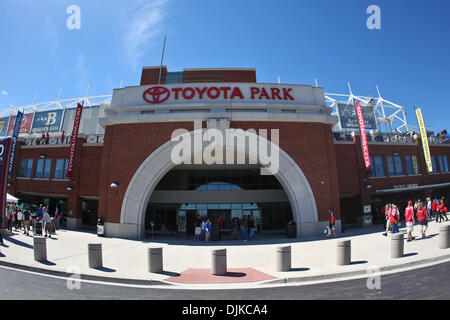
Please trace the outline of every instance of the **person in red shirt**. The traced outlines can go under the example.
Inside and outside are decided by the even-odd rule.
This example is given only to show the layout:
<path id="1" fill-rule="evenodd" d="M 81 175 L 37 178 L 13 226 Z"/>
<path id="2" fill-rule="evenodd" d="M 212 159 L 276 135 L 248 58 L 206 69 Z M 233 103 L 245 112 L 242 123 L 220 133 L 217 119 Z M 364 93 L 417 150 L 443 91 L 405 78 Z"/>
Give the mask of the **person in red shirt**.
<path id="1" fill-rule="evenodd" d="M 437 206 L 437 214 L 439 218 L 439 224 L 440 223 L 444 220 L 444 216 L 447 222 L 448 220 L 446 213 L 447 215 L 447 209 L 444 203 L 444 201 L 442 198 Z M 436 219 L 436 223 L 437 221 L 438 219 Z"/>
<path id="2" fill-rule="evenodd" d="M 385 236 L 387 236 L 388 233 L 391 228 L 390 223 L 390 217 L 392 210 L 391 204 L 386 204 L 384 214 L 385 214 L 386 222 L 386 229 L 384 233 L 382 234 Z"/>
<path id="3" fill-rule="evenodd" d="M 426 238 L 426 233 L 428 226 L 428 222 L 427 211 L 425 207 L 424 207 L 422 203 L 420 203 L 417 211 L 417 215 L 420 226 L 421 224 L 421 229 L 422 239 Z"/>
<path id="4" fill-rule="evenodd" d="M 329 226 L 331 234 L 331 236 L 332 236 L 336 235 L 335 228 L 335 215 L 331 208 L 329 210 Z"/>
<path id="5" fill-rule="evenodd" d="M 65 142 L 65 131 L 62 131 L 61 136 L 61 144 L 64 144 Z"/>
<path id="6" fill-rule="evenodd" d="M 400 220 L 400 215 L 397 206 L 394 204 L 392 207 L 392 209 L 390 217 L 390 222 L 389 220 L 392 230 L 391 228 L 391 232 L 392 234 L 397 233 L 399 232 L 398 225 L 398 224 Z"/>
<path id="7" fill-rule="evenodd" d="M 435 198 L 433 201 L 432 199 L 431 208 L 431 213 L 432 219 L 435 218 L 437 223 L 437 201 Z"/>
<path id="8" fill-rule="evenodd" d="M 405 210 L 405 216 L 407 231 L 407 242 L 409 242 L 413 240 L 414 238 L 412 235 L 413 230 L 415 221 L 414 216 L 414 210 L 412 206 L 412 201 L 409 201 L 408 204 L 407 208 Z"/>

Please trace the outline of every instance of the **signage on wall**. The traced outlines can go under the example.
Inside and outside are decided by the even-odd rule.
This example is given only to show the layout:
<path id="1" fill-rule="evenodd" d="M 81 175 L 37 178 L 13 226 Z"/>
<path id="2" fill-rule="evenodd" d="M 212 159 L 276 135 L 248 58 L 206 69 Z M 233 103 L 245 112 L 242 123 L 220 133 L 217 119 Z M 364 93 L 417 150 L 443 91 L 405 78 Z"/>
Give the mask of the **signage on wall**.
<path id="1" fill-rule="evenodd" d="M 293 92 L 293 88 L 270 86 L 250 86 L 246 85 L 238 86 L 225 86 L 204 85 L 200 86 L 153 86 L 146 89 L 143 93 L 143 99 L 150 104 L 157 104 L 169 101 L 181 101 L 198 100 L 202 101 L 207 100 L 218 100 L 233 101 L 242 100 L 265 101 L 296 101 Z"/>
<path id="2" fill-rule="evenodd" d="M 34 113 L 31 113 L 27 114 L 23 114 L 23 116 L 21 122 L 20 129 L 19 133 L 30 133 L 32 123 L 33 119 Z M 14 126 L 16 121 L 16 116 L 11 116 L 10 119 L 8 129 L 7 136 L 9 136 L 13 135 Z"/>
<path id="3" fill-rule="evenodd" d="M 394 185 L 394 189 L 404 189 L 418 187 L 418 186 L 417 182 L 416 184 L 408 184 L 398 185 Z"/>
<path id="4" fill-rule="evenodd" d="M 9 117 L 2 117 L 4 118 L 0 118 L 0 137 L 5 137 L 7 132 L 9 120 Z"/>
<path id="5" fill-rule="evenodd" d="M 359 121 L 354 106 L 351 104 L 338 104 L 337 106 L 338 114 L 340 119 L 341 129 L 355 129 L 359 128 Z M 361 108 L 364 120 L 364 124 L 367 130 L 377 130 L 377 124 L 375 116 L 374 109 L 372 106 L 361 106 Z"/>
<path id="6" fill-rule="evenodd" d="M 59 132 L 61 126 L 63 114 L 63 110 L 52 110 L 50 111 L 36 112 L 34 118 L 33 124 L 32 126 L 31 133 L 36 133 L 55 132 Z"/>

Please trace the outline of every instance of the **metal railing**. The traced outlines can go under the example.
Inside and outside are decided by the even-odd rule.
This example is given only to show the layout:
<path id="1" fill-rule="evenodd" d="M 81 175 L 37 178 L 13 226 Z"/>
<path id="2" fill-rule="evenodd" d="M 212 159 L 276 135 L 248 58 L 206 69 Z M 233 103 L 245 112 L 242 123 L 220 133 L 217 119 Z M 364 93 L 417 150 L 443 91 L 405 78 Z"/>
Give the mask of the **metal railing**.
<path id="1" fill-rule="evenodd" d="M 71 136 L 67 136 L 63 139 L 60 137 L 56 137 L 54 136 L 47 139 L 44 137 L 26 138 L 25 141 L 25 145 L 31 146 L 32 145 L 65 145 L 70 144 L 71 138 Z M 91 144 L 102 143 L 104 142 L 104 134 L 89 134 L 91 135 L 87 135 L 86 142 L 87 143 Z"/>
<path id="2" fill-rule="evenodd" d="M 373 132 L 375 133 L 368 133 L 367 138 L 368 142 L 393 143 L 414 143 L 413 134 L 403 134 L 391 133 L 393 134 L 385 133 L 379 133 Z M 343 131 L 333 130 L 333 135 L 334 141 L 353 141 L 352 134 L 350 131 Z M 434 144 L 450 144 L 450 141 L 447 136 L 436 137 L 434 136 L 428 136 L 429 143 Z M 360 131 L 356 131 L 358 135 Z"/>

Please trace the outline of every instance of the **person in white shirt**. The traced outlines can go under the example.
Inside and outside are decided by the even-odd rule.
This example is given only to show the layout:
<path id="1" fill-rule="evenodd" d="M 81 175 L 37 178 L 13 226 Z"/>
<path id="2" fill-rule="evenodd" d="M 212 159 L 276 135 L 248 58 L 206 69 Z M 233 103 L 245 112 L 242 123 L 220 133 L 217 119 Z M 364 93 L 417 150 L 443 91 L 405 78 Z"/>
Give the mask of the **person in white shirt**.
<path id="1" fill-rule="evenodd" d="M 48 237 L 51 238 L 52 228 L 52 219 L 48 213 L 47 208 L 44 207 L 43 212 L 43 216 L 42 220 L 44 224 L 45 232 L 45 236 L 46 238 L 48 233 Z"/>
<path id="2" fill-rule="evenodd" d="M 17 227 L 19 230 L 20 231 L 22 227 L 22 223 L 23 217 L 22 212 L 19 208 L 19 210 L 17 214 Z"/>

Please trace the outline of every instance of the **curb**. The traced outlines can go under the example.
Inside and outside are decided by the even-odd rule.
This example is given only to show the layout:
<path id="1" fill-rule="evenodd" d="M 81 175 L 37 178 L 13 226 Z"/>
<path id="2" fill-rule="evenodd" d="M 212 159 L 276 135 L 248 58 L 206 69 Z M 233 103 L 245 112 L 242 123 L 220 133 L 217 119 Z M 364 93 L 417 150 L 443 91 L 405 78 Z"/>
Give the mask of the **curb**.
<path id="1" fill-rule="evenodd" d="M 291 278 L 280 278 L 273 280 L 269 280 L 253 284 L 263 287 L 266 285 L 281 285 L 298 283 L 319 282 L 329 280 L 341 280 L 346 278 L 367 275 L 365 270 L 354 271 L 332 274 L 328 274 L 316 276 L 299 277 Z M 136 279 L 118 278 L 98 276 L 92 275 L 80 274 L 80 280 L 86 280 L 110 283 L 130 285 L 149 286 L 165 286 L 174 288 L 179 288 L 177 285 L 163 280 L 148 280 Z M 9 262 L 0 261 L 0 266 L 8 267 L 25 271 L 29 271 L 48 275 L 66 278 L 70 278 L 73 274 L 61 271 L 54 270 L 17 264 Z M 450 254 L 442 256 L 416 261 L 401 264 L 393 266 L 380 267 L 380 272 L 386 272 L 428 264 L 443 261 L 450 259 Z M 210 284 L 214 286 L 218 284 Z M 208 288 L 204 288 L 206 291 Z"/>
<path id="2" fill-rule="evenodd" d="M 98 276 L 92 275 L 80 274 L 80 280 L 85 280 L 98 281 L 108 283 L 112 283 L 132 285 L 148 286 L 161 285 L 165 285 L 170 286 L 173 285 L 164 281 L 156 280 L 148 280 L 134 279 L 118 278 Z M 29 271 L 59 277 L 70 278 L 74 274 L 62 271 L 50 270 L 43 268 L 29 266 L 12 263 L 10 262 L 0 261 L 0 266 L 4 266 L 25 271 Z"/>
<path id="3" fill-rule="evenodd" d="M 269 280 L 261 284 L 281 284 L 294 283 L 311 282 L 329 280 L 336 280 L 344 278 L 359 276 L 368 274 L 365 270 L 358 270 L 356 271 L 346 272 L 342 273 L 321 275 L 317 276 L 298 277 L 292 278 L 281 278 L 274 280 Z M 380 267 L 380 272 L 385 272 L 412 267 L 423 265 L 436 262 L 443 261 L 450 259 L 450 254 L 447 255 L 416 261 L 401 264 L 392 266 Z"/>

